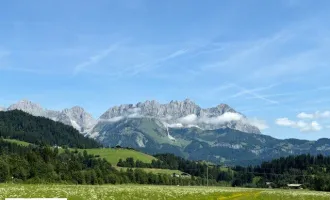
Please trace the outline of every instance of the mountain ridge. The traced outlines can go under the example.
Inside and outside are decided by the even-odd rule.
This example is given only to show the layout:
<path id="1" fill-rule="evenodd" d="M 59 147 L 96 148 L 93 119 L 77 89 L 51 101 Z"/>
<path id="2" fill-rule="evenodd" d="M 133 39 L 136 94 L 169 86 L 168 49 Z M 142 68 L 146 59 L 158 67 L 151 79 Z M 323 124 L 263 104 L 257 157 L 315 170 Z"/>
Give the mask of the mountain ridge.
<path id="1" fill-rule="evenodd" d="M 162 104 L 156 101 L 150 101 L 140 102 L 136 104 L 125 104 L 109 108 L 105 113 L 100 116 L 100 120 L 116 121 L 125 118 L 155 118 L 161 120 L 166 126 L 173 127 L 183 127 L 196 126 L 205 129 L 210 130 L 227 127 L 249 133 L 260 133 L 260 130 L 256 127 L 250 124 L 246 116 L 236 111 L 227 104 L 219 104 L 218 106 L 204 109 L 199 106 L 189 99 L 182 101 L 172 101 L 166 104 Z"/>
<path id="2" fill-rule="evenodd" d="M 18 102 L 9 106 L 7 109 L 2 109 L 5 111 L 20 110 L 30 114 L 34 116 L 39 116 L 47 118 L 56 121 L 58 121 L 71 126 L 78 130 L 80 133 L 85 132 L 92 128 L 96 123 L 96 121 L 92 116 L 92 115 L 86 112 L 82 107 L 76 106 L 73 107 L 68 109 L 64 109 L 60 111 L 49 110 L 42 107 L 38 104 L 32 102 L 28 100 L 22 100 Z"/>
<path id="3" fill-rule="evenodd" d="M 70 109 L 65 109 L 61 111 L 54 111 L 43 109 L 40 105 L 30 102 L 22 101 L 8 109 L 22 109 L 35 115 L 45 115 L 49 118 L 69 125 L 79 130 L 85 136 L 96 140 L 104 146 L 120 146 L 134 148 L 146 153 L 152 154 L 159 153 L 170 153 L 194 160 L 207 160 L 215 163 L 234 164 L 254 163 L 257 164 L 262 161 L 289 155 L 295 155 L 305 153 L 315 154 L 322 153 L 330 156 L 330 139 L 323 138 L 316 141 L 301 140 L 295 139 L 287 139 L 283 140 L 260 134 L 260 130 L 249 124 L 249 119 L 226 104 L 221 104 L 215 107 L 203 109 L 193 102 L 188 99 L 184 101 L 172 101 L 166 104 L 161 104 L 156 101 L 148 101 L 111 107 L 96 120 L 81 107 L 74 107 Z M 82 126 L 88 127 L 90 128 L 82 128 Z"/>
<path id="4" fill-rule="evenodd" d="M 160 119 L 165 126 L 170 127 L 198 127 L 209 130 L 228 127 L 234 129 L 249 133 L 260 133 L 260 131 L 257 127 L 252 125 L 244 115 L 238 112 L 226 104 L 219 104 L 218 106 L 209 108 L 202 108 L 192 101 L 186 98 L 184 101 L 173 101 L 173 100 L 166 104 L 162 104 L 154 100 L 151 101 L 139 102 L 135 104 L 124 104 L 117 106 L 111 107 L 97 119 L 95 118 L 81 107 L 75 106 L 71 108 L 67 108 L 60 111 L 50 110 L 44 108 L 38 104 L 27 100 L 23 100 L 11 105 L 7 109 L 3 108 L 2 110 L 21 110 L 35 116 L 42 116 L 72 126 L 82 133 L 89 133 L 97 123 L 104 120 L 112 122 L 126 118 L 153 118 Z"/>

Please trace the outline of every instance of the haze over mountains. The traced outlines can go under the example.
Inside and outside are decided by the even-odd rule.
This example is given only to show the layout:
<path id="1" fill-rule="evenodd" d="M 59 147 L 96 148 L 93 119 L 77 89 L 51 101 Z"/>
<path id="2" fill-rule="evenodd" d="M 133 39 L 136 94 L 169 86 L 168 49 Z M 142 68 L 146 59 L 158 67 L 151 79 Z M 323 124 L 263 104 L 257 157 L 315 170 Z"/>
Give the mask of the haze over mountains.
<path id="1" fill-rule="evenodd" d="M 58 111 L 47 110 L 39 105 L 26 100 L 21 101 L 8 107 L 6 110 L 21 110 L 36 116 L 41 116 L 70 125 L 79 131 L 87 137 L 93 138 L 105 146 L 114 146 L 118 145 L 137 149 L 150 154 L 161 153 L 173 153 L 179 156 L 194 160 L 207 160 L 216 163 L 239 164 L 253 164 L 283 156 L 306 153 L 316 154 L 321 153 L 326 155 L 330 155 L 330 139 L 321 139 L 314 141 L 291 139 L 282 140 L 273 138 L 269 136 L 261 134 L 259 129 L 251 123 L 249 119 L 226 104 L 221 104 L 215 107 L 204 109 L 188 99 L 184 101 L 172 101 L 166 104 L 161 104 L 155 101 L 148 101 L 141 103 L 116 106 L 109 109 L 96 120 L 81 107 L 75 107 Z"/>

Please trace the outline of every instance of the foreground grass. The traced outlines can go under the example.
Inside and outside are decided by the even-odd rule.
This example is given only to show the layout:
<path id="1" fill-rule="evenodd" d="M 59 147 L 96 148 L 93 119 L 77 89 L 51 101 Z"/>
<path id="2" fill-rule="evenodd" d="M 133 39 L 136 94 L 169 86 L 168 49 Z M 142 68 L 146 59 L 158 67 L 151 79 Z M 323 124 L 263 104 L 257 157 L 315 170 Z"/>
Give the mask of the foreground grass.
<path id="1" fill-rule="evenodd" d="M 250 200 L 254 199 L 259 200 L 289 200 L 293 199 L 302 200 L 326 200 L 330 199 L 330 194 L 328 193 L 299 190 L 268 190 L 256 189 L 234 188 L 208 187 L 192 187 L 170 186 L 158 186 L 136 185 L 115 185 L 93 186 L 60 185 L 26 185 L 2 184 L 0 187 L 0 200 L 4 200 L 5 197 L 20 198 L 33 198 L 42 197 L 46 198 L 57 197 L 67 198 L 70 200 L 119 200 L 123 199 L 138 200 L 173 200 L 177 199 L 188 200 Z"/>

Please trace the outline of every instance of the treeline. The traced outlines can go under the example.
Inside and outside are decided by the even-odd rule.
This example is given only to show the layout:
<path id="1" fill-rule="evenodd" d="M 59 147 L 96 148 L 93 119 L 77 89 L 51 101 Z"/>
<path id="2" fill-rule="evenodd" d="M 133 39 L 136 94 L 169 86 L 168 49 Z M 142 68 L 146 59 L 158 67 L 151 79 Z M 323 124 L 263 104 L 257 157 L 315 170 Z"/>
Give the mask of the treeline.
<path id="1" fill-rule="evenodd" d="M 120 159 L 116 166 L 122 167 L 137 168 L 152 168 L 165 169 L 178 170 L 189 174 L 196 177 L 207 178 L 207 177 L 211 180 L 217 182 L 230 182 L 236 174 L 229 168 L 223 168 L 220 166 L 214 166 L 216 165 L 211 166 L 206 164 L 206 163 L 187 160 L 183 158 L 176 156 L 172 154 L 158 154 L 153 156 L 157 158 L 157 160 L 152 160 L 152 163 L 145 163 L 139 160 L 134 161 L 134 158 L 126 158 L 126 160 Z M 208 176 L 207 174 L 208 171 Z"/>
<path id="2" fill-rule="evenodd" d="M 209 179 L 218 182 L 225 182 L 229 185 L 241 187 L 247 187 L 262 188 L 266 187 L 281 188 L 285 188 L 289 184 L 302 184 L 302 187 L 314 190 L 325 191 L 330 191 L 330 156 L 316 155 L 318 156 L 307 155 L 291 156 L 283 158 L 275 159 L 269 162 L 263 162 L 261 165 L 244 167 L 239 166 L 231 167 L 223 167 L 219 165 L 210 165 L 203 162 L 189 161 L 171 154 L 159 154 L 154 156 L 158 159 L 154 160 L 150 163 L 144 163 L 138 160 L 136 161 L 132 158 L 128 158 L 125 160 L 121 160 L 118 162 L 118 166 L 125 167 L 148 168 L 156 168 L 178 170 L 194 176 L 203 178 L 207 177 L 207 171 Z"/>
<path id="3" fill-rule="evenodd" d="M 25 141 L 34 144 L 41 145 L 62 146 L 66 146 L 74 148 L 96 148 L 101 146 L 99 143 L 92 139 L 85 137 L 72 127 L 43 117 L 36 117 L 26 113 L 22 111 L 14 110 L 15 111 L 0 112 L 0 137 L 15 139 Z"/>
<path id="4" fill-rule="evenodd" d="M 10 143 L 0 139 L 0 183 L 8 182 L 17 183 L 59 183 L 82 184 L 125 184 L 129 183 L 146 184 L 173 185 L 201 185 L 206 184 L 206 180 L 198 177 L 193 177 L 190 179 L 183 179 L 164 174 L 147 173 L 140 169 L 129 169 L 119 171 L 112 167 L 105 159 L 101 159 L 89 154 L 85 150 L 83 153 L 67 149 L 60 153 L 58 149 L 45 146 L 40 147 L 31 145 L 28 147 L 21 146 L 14 143 Z M 215 182 L 211 182 L 208 184 L 215 184 Z"/>
<path id="5" fill-rule="evenodd" d="M 275 159 L 269 162 L 263 162 L 260 166 L 241 168 L 243 167 L 235 167 L 235 171 L 241 174 L 249 174 L 260 177 L 259 186 L 265 186 L 267 182 L 271 182 L 272 187 L 285 187 L 289 184 L 293 183 L 302 184 L 302 187 L 315 190 L 326 191 L 330 191 L 330 156 L 326 156 L 320 155 L 315 156 L 307 154 L 307 155 L 290 156 L 283 158 Z"/>

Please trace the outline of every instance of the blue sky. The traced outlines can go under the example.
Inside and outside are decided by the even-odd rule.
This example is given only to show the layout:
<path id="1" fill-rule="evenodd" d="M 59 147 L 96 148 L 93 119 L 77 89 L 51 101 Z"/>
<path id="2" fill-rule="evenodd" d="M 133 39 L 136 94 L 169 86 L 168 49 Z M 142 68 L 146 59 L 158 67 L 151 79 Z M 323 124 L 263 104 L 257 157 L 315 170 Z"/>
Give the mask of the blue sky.
<path id="1" fill-rule="evenodd" d="M 97 117 L 111 106 L 154 99 L 164 103 L 172 100 L 181 100 L 189 98 L 203 107 L 210 107 L 224 102 L 252 119 L 263 128 L 263 133 L 279 138 L 292 138 L 315 139 L 323 137 L 330 137 L 330 78 L 330 1 L 324 0 L 313 1 L 297 0 L 227 0 L 209 0 L 203 1 L 169 0 L 165 1 L 123 0 L 114 1 L 106 0 L 87 1 L 75 0 L 33 0 L 27 1 L 3 0 L 0 5 L 0 106 L 7 106 L 21 99 L 28 99 L 48 108 L 57 110 L 76 105 L 80 105 Z"/>

